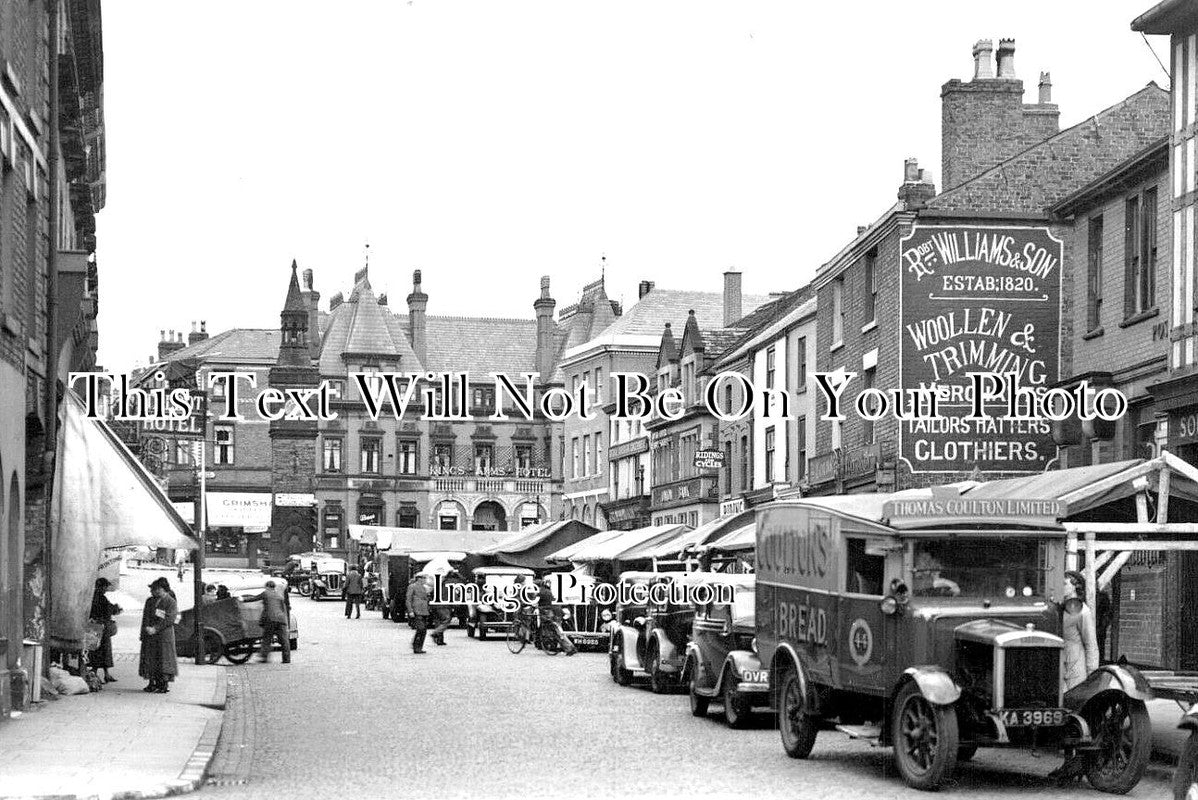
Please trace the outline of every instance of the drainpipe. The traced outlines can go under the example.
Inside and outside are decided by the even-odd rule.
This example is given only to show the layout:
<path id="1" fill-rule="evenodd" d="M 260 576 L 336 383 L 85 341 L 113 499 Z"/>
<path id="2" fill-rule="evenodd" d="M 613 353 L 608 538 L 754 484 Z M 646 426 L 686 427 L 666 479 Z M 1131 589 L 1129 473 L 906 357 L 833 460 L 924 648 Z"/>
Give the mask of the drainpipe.
<path id="1" fill-rule="evenodd" d="M 57 436 L 57 383 L 58 361 L 56 315 L 57 311 L 59 206 L 58 199 L 61 189 L 59 174 L 60 125 L 59 120 L 59 56 L 60 32 L 58 0 L 48 0 L 49 20 L 49 149 L 48 158 L 49 242 L 47 288 L 47 323 L 45 357 L 46 390 L 44 414 L 45 440 L 43 475 L 44 479 L 45 527 L 43 558 L 45 572 L 43 605 L 46 617 L 46 638 L 48 643 L 50 636 L 51 607 L 53 600 L 53 578 L 52 567 L 54 534 L 52 520 L 53 482 Z"/>

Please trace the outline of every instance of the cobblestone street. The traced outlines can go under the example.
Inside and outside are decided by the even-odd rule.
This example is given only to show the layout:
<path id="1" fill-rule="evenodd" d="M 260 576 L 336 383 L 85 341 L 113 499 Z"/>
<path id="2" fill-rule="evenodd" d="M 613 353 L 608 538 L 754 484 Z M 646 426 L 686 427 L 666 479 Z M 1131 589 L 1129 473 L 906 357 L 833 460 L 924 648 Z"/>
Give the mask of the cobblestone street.
<path id="1" fill-rule="evenodd" d="M 548 656 L 531 649 L 513 656 L 500 641 L 478 642 L 453 629 L 444 648 L 430 645 L 422 658 L 410 653 L 410 629 L 365 611 L 361 620 L 345 620 L 339 602 L 318 603 L 296 597 L 301 643 L 291 665 L 256 663 L 230 669 L 229 707 L 206 798 L 530 796 L 647 797 L 718 796 L 856 798 L 927 798 L 926 794 L 908 789 L 894 773 L 889 751 L 854 742 L 835 732 L 822 733 L 810 761 L 792 761 L 784 755 L 771 719 L 764 715 L 750 731 L 726 729 L 714 705 L 710 720 L 691 718 L 684 695 L 653 696 L 646 688 L 620 688 L 610 680 L 604 655 Z M 1052 752 L 1035 759 L 1023 752 L 982 751 L 958 772 L 957 783 L 940 793 L 939 797 L 1097 797 L 1086 785 L 1061 791 L 1043 776 L 1061 762 Z M 1167 772 L 1156 764 L 1129 798 L 1167 797 Z"/>

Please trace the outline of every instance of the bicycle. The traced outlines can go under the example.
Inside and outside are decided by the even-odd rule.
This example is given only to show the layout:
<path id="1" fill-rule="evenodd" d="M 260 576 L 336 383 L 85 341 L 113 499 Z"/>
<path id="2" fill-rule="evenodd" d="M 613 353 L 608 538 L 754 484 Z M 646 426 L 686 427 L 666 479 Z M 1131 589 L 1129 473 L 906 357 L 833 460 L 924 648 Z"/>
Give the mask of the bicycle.
<path id="1" fill-rule="evenodd" d="M 511 653 L 516 654 L 522 652 L 526 645 L 530 642 L 550 656 L 555 655 L 560 651 L 561 646 L 553 629 L 549 626 L 541 624 L 539 612 L 534 607 L 530 612 L 526 610 L 521 612 L 513 622 L 507 633 L 507 647 Z"/>

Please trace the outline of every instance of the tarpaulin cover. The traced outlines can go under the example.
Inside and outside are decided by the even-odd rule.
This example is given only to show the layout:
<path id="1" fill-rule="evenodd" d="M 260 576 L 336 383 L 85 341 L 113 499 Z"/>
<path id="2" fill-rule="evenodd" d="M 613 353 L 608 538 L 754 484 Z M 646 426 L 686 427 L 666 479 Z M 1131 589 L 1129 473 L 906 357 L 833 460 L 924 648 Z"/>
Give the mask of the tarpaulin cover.
<path id="1" fill-rule="evenodd" d="M 723 552 L 731 552 L 749 550 L 754 550 L 756 543 L 756 523 L 749 523 L 729 532 L 722 536 L 709 542 L 701 548 Z"/>
<path id="2" fill-rule="evenodd" d="M 619 560 L 629 560 L 625 554 L 647 544 L 657 544 L 672 538 L 690 529 L 684 525 L 667 525 L 651 526 L 630 531 L 619 531 L 601 541 L 595 541 L 600 534 L 590 537 L 571 548 L 551 554 L 546 558 L 556 561 L 567 560 L 573 562 Z"/>
<path id="3" fill-rule="evenodd" d="M 648 543 L 623 554 L 622 560 L 657 559 L 667 559 L 675 557 L 687 550 L 714 540 L 737 528 L 753 522 L 755 515 L 753 511 L 747 511 L 737 514 L 720 517 L 689 531 L 682 531 L 675 537 L 656 543 Z"/>
<path id="4" fill-rule="evenodd" d="M 592 525 L 576 520 L 564 520 L 555 522 L 543 523 L 524 530 L 489 547 L 478 550 L 477 554 L 486 560 L 538 570 L 550 568 L 547 556 L 594 535 L 597 531 Z"/>
<path id="5" fill-rule="evenodd" d="M 52 577 L 53 597 L 49 630 L 51 646 L 74 652 L 81 650 L 98 566 L 104 549 L 132 545 L 193 550 L 197 545 L 190 530 L 153 478 L 103 422 L 86 418 L 81 402 L 69 391 L 63 402 L 63 420 L 59 435 L 52 515 Z"/>

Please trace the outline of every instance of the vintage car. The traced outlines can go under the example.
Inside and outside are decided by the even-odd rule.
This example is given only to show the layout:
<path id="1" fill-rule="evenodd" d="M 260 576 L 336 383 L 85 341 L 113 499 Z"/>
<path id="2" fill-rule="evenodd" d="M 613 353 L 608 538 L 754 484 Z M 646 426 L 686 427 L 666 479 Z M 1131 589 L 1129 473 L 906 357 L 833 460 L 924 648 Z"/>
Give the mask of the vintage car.
<path id="1" fill-rule="evenodd" d="M 647 676 L 654 693 L 664 693 L 679 688 L 694 612 L 694 606 L 667 602 L 648 602 L 644 605 L 637 604 L 633 602 L 616 606 L 616 618 L 609 648 L 609 666 L 612 679 L 620 685 L 630 685 L 634 678 Z M 697 573 L 671 572 L 625 572 L 620 575 L 616 585 L 621 597 L 638 585 L 651 592 L 655 584 L 665 584 L 686 580 Z"/>
<path id="2" fill-rule="evenodd" d="M 691 640 L 687 645 L 682 679 L 688 684 L 691 714 L 699 717 L 706 716 L 710 702 L 714 700 L 722 705 L 725 720 L 731 727 L 740 728 L 749 722 L 754 707 L 768 707 L 770 703 L 768 673 L 756 654 L 755 601 L 755 576 L 751 574 L 715 574 L 708 575 L 707 582 L 729 587 L 732 592 L 732 602 L 712 602 L 696 605 L 692 628 Z"/>
<path id="3" fill-rule="evenodd" d="M 887 494 L 782 500 L 761 508 L 757 522 L 757 645 L 777 707 L 783 748 L 793 758 L 807 758 L 821 729 L 831 722 L 849 736 L 891 746 L 900 775 L 914 789 L 934 790 L 950 778 L 957 765 L 983 746 L 1051 747 L 1086 754 L 1085 778 L 1098 790 L 1117 793 L 1128 792 L 1144 774 L 1150 749 L 1150 725 L 1145 702 L 1153 697 L 1144 678 L 1131 667 L 1105 664 L 1067 693 L 1063 690 L 1063 646 L 1059 598 L 1063 598 L 1066 534 L 1053 515 L 1045 519 L 1019 516 L 968 518 L 936 511 L 964 506 L 938 497 L 935 502 L 898 505 Z M 1012 499 L 998 509 L 1041 508 Z M 958 489 L 936 489 L 952 501 Z M 915 523 L 920 513 L 934 516 Z"/>
<path id="4" fill-rule="evenodd" d="M 487 639 L 489 633 L 506 632 L 511 626 L 519 608 L 505 610 L 502 605 L 482 602 L 476 604 L 467 604 L 466 617 L 466 635 L 483 640 Z M 534 573 L 531 569 L 509 566 L 490 566 L 473 569 L 472 576 L 478 587 L 480 599 L 485 599 L 492 594 L 501 598 L 507 593 L 511 593 L 518 582 L 534 580 Z"/>
<path id="5" fill-rule="evenodd" d="M 342 599 L 344 595 L 345 580 L 347 575 L 347 565 L 345 559 L 335 558 L 322 558 L 314 560 L 313 568 L 309 579 L 311 599 L 317 601 L 325 599 Z"/>
<path id="6" fill-rule="evenodd" d="M 560 597 L 561 625 L 565 634 L 578 649 L 602 652 L 608 650 L 615 625 L 614 609 L 596 602 L 594 589 L 600 580 L 589 574 L 575 573 L 551 573 L 546 575 L 556 593 L 560 582 Z"/>

